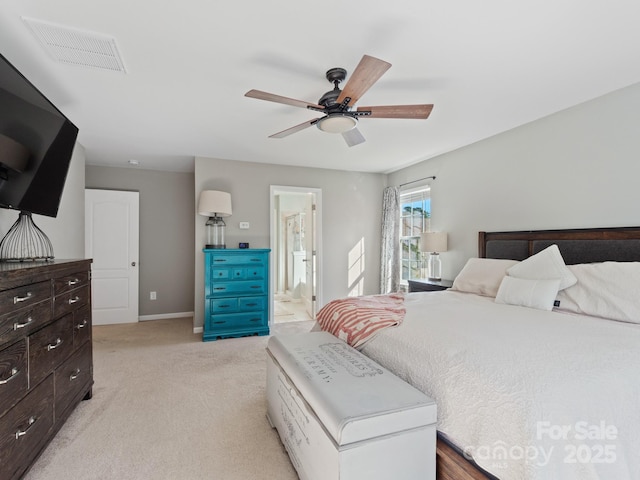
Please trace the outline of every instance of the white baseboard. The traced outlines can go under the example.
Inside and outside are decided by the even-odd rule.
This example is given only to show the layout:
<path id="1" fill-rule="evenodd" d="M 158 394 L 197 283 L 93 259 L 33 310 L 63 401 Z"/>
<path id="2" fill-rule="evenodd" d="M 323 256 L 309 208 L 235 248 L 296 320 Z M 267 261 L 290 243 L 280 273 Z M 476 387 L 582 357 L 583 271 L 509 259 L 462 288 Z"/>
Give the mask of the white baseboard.
<path id="1" fill-rule="evenodd" d="M 138 321 L 147 321 L 154 320 L 169 319 L 189 317 L 193 317 L 195 312 L 178 312 L 176 313 L 159 314 L 151 315 L 142 315 L 138 317 Z"/>
<path id="2" fill-rule="evenodd" d="M 203 327 L 201 326 L 199 327 L 194 327 L 193 329 L 193 333 L 196 334 L 203 333 Z"/>

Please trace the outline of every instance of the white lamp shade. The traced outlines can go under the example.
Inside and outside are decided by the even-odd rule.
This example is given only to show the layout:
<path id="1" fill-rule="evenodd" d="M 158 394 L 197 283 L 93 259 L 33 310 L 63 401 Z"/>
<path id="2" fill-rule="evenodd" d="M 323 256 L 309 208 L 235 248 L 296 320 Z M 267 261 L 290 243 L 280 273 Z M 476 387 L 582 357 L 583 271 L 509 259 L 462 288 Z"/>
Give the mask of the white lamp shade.
<path id="1" fill-rule="evenodd" d="M 420 237 L 420 247 L 422 252 L 447 252 L 447 232 L 423 232 Z"/>
<path id="2" fill-rule="evenodd" d="M 201 215 L 210 217 L 214 216 L 223 217 L 231 216 L 232 212 L 231 197 L 229 193 L 220 191 L 208 190 L 203 190 L 200 195 L 198 205 L 198 213 Z"/>

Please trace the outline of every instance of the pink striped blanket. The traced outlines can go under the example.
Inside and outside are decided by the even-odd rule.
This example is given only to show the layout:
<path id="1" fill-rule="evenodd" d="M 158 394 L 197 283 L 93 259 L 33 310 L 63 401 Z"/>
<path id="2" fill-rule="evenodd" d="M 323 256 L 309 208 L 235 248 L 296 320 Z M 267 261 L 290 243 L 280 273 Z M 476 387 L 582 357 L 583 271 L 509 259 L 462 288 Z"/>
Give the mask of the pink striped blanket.
<path id="1" fill-rule="evenodd" d="M 381 330 L 388 327 L 399 325 L 403 320 L 406 312 L 403 293 L 393 293 L 395 294 L 372 295 L 339 299 L 330 302 L 320 309 L 315 317 L 322 329 L 345 341 L 354 348 L 361 348 L 367 341 L 371 339 Z"/>

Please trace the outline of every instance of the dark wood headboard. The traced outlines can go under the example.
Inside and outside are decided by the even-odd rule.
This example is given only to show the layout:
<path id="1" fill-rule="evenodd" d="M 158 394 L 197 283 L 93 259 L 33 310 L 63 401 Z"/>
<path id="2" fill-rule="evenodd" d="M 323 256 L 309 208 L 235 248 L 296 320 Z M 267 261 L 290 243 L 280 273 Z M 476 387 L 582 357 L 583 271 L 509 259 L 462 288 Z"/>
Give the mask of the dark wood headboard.
<path id="1" fill-rule="evenodd" d="M 614 227 L 612 228 L 576 229 L 500 232 L 479 232 L 479 257 L 486 258 L 496 258 L 522 260 L 554 244 L 558 245 L 566 264 L 590 263 L 608 261 L 640 261 L 640 227 Z"/>

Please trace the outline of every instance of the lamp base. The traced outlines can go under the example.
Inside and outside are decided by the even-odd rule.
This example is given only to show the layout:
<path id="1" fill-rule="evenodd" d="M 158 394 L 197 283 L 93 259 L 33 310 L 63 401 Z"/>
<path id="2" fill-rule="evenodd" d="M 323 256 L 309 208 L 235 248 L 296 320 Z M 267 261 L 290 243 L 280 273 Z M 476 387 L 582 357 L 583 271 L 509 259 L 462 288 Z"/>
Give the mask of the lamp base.
<path id="1" fill-rule="evenodd" d="M 428 280 L 441 280 L 441 263 L 439 254 L 436 252 L 432 252 L 429 257 L 428 264 Z"/>
<path id="2" fill-rule="evenodd" d="M 207 244 L 205 246 L 206 249 L 226 249 L 226 245 L 225 244 L 221 245 L 217 245 Z"/>
<path id="3" fill-rule="evenodd" d="M 54 257 L 52 244 L 46 234 L 34 223 L 31 212 L 21 211 L 16 221 L 4 237 L 0 242 L 0 262 L 49 261 L 53 261 Z"/>

